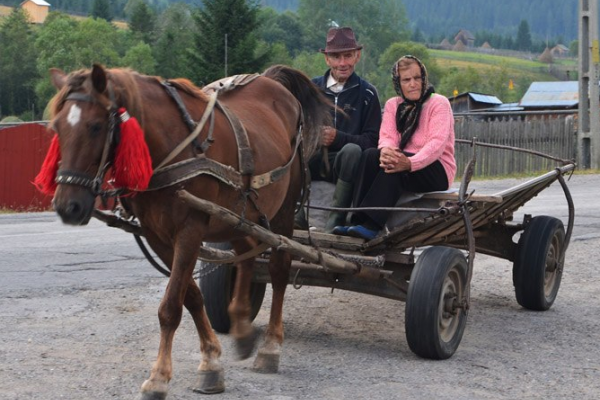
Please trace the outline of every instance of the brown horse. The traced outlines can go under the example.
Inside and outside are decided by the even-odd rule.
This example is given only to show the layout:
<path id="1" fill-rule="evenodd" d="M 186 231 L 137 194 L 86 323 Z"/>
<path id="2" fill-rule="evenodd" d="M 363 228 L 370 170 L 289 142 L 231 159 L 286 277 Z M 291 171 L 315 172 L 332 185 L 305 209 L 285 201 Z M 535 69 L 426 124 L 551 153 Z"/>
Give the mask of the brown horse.
<path id="1" fill-rule="evenodd" d="M 171 275 L 158 311 L 161 335 L 157 359 L 148 378 L 141 387 L 141 398 L 146 399 L 165 399 L 172 376 L 172 341 L 181 319 L 183 305 L 189 311 L 199 332 L 202 359 L 194 392 L 216 393 L 224 390 L 223 370 L 220 361 L 221 347 L 204 310 L 203 297 L 192 276 L 203 241 L 230 241 L 236 254 L 244 254 L 259 245 L 258 241 L 232 228 L 216 218 L 192 208 L 176 194 L 181 189 L 226 208 L 253 222 L 268 220 L 272 231 L 290 237 L 293 231 L 293 214 L 303 183 L 303 166 L 299 154 L 302 147 L 306 160 L 318 147 L 320 127 L 328 118 L 328 103 L 308 78 L 300 72 L 284 66 L 276 66 L 235 89 L 219 92 L 218 101 L 196 140 L 174 153 L 167 165 L 203 158 L 216 162 L 218 169 L 177 179 L 176 183 L 153 187 L 156 170 L 147 190 L 130 190 L 126 202 L 139 221 L 143 234 L 154 251 L 169 268 Z M 189 136 L 195 125 L 189 122 L 201 120 L 210 102 L 210 90 L 201 90 L 184 79 L 171 80 L 167 85 L 157 77 L 142 75 L 127 69 L 107 69 L 95 64 L 92 69 L 73 72 L 68 75 L 58 70 L 51 70 L 52 83 L 60 90 L 53 100 L 51 127 L 57 132 L 60 157 L 53 204 L 64 223 L 78 225 L 89 223 L 98 193 L 98 183 L 114 163 L 115 151 L 121 140 L 116 110 L 124 108 L 139 121 L 154 169 L 181 143 Z M 291 261 L 289 254 L 273 249 L 269 269 L 272 281 L 273 295 L 269 324 L 253 366 L 260 372 L 276 372 L 283 339 L 282 309 Z M 250 318 L 251 308 L 249 295 L 254 258 L 239 262 L 234 295 L 229 308 L 232 337 L 236 340 L 240 358 L 249 357 L 254 347 L 257 335 Z M 241 164 L 238 142 L 233 127 L 238 121 L 243 125 L 250 151 L 250 166 Z M 262 187 L 250 186 L 253 177 L 282 168 L 276 180 Z M 238 176 L 240 185 L 230 182 L 230 176 Z M 136 160 L 130 160 L 128 168 L 135 169 Z M 232 122 L 224 113 L 235 114 Z"/>

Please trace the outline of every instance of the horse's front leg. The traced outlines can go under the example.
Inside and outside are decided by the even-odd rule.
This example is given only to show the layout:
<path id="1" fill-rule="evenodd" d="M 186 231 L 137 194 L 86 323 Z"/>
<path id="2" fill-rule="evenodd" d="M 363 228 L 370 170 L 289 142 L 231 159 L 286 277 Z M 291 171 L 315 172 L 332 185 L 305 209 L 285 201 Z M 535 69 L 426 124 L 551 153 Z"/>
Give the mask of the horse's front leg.
<path id="1" fill-rule="evenodd" d="M 265 339 L 259 350 L 254 362 L 254 368 L 257 372 L 268 373 L 277 373 L 279 365 L 282 344 L 284 339 L 283 320 L 283 305 L 285 293 L 289 279 L 291 260 L 290 254 L 282 251 L 277 251 L 271 254 L 269 265 L 269 270 L 272 282 L 273 293 L 270 317 L 268 328 L 265 335 Z"/>
<path id="2" fill-rule="evenodd" d="M 141 400 L 159 400 L 166 399 L 168 390 L 168 384 L 172 377 L 172 346 L 174 335 L 181 321 L 184 300 L 187 296 L 187 290 L 193 274 L 199 247 L 197 235 L 192 234 L 184 235 L 180 233 L 179 238 L 175 241 L 171 275 L 158 311 L 158 315 L 160 327 L 160 339 L 158 355 L 157 359 L 153 366 L 149 379 L 144 382 L 141 389 Z"/>
<path id="3" fill-rule="evenodd" d="M 225 388 L 224 381 L 224 372 L 220 361 L 221 351 L 221 346 L 215 333 L 212 328 L 204 307 L 203 297 L 199 288 L 193 278 L 189 283 L 184 303 L 185 307 L 190 313 L 194 321 L 200 340 L 200 347 L 202 356 L 202 360 L 198 368 L 198 379 L 192 389 L 196 392 L 210 394 L 223 392 Z"/>

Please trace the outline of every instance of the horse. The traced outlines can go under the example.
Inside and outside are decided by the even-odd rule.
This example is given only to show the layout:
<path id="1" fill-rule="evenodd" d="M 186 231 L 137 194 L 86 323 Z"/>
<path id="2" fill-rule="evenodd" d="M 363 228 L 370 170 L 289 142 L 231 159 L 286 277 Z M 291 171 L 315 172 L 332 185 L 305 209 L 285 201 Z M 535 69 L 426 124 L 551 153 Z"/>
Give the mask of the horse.
<path id="1" fill-rule="evenodd" d="M 294 212 L 306 180 L 306 161 L 319 147 L 321 125 L 328 123 L 330 105 L 319 89 L 300 71 L 280 65 L 270 67 L 260 75 L 243 76 L 238 80 L 225 80 L 201 89 L 184 78 L 165 80 L 124 68 L 109 69 L 97 64 L 90 68 L 67 73 L 51 68 L 51 80 L 58 92 L 51 101 L 51 130 L 56 133 L 44 165 L 48 177 L 35 179 L 39 188 L 53 194 L 53 207 L 65 224 L 86 225 L 91 218 L 97 197 L 106 194 L 107 175 L 113 174 L 110 183 L 139 224 L 148 244 L 170 270 L 169 281 L 158 309 L 160 340 L 158 354 L 148 377 L 141 386 L 140 399 L 166 399 L 172 374 L 172 340 L 181 320 L 183 305 L 191 315 L 200 339 L 201 361 L 193 391 L 203 393 L 219 393 L 225 390 L 220 343 L 205 312 L 202 293 L 192 276 L 202 243 L 230 241 L 236 254 L 245 254 L 260 245 L 259 241 L 216 218 L 189 205 L 177 194 L 182 190 L 239 214 L 244 219 L 269 227 L 275 233 L 290 237 L 293 232 Z M 277 373 L 284 336 L 282 311 L 291 262 L 290 254 L 272 248 L 268 269 L 271 277 L 273 293 L 269 322 L 254 362 L 254 369 L 259 372 Z M 253 272 L 254 256 L 238 262 L 233 298 L 228 309 L 231 321 L 230 335 L 234 338 L 240 359 L 249 358 L 258 342 L 258 334 L 251 321 L 250 288 Z M 133 131 L 137 131 L 138 142 L 121 151 Z M 256 177 L 267 175 L 268 184 L 256 185 Z M 209 165 L 198 173 L 194 168 L 202 165 Z M 135 155 L 125 156 L 132 148 Z M 186 170 L 173 176 L 173 171 Z"/>

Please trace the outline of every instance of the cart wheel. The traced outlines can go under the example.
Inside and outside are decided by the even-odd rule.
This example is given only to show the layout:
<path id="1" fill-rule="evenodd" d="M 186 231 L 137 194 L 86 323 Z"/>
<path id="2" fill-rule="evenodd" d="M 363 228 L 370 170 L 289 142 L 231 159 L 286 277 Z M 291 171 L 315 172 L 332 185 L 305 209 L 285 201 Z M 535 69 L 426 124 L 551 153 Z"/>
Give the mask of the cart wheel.
<path id="1" fill-rule="evenodd" d="M 200 261 L 200 272 L 199 285 L 205 301 L 205 309 L 212 326 L 214 330 L 220 333 L 228 333 L 231 325 L 228 310 L 231 300 L 235 283 L 236 269 L 234 265 L 228 265 L 220 266 L 216 264 Z M 260 309 L 265 295 L 266 283 L 260 283 L 252 282 L 250 292 L 251 308 L 251 322 L 255 319 Z M 231 250 L 231 245 L 226 241 L 221 243 L 205 243 L 205 246 L 221 250 Z"/>
<path id="2" fill-rule="evenodd" d="M 561 281 L 565 254 L 565 232 L 563 224 L 559 219 L 547 216 L 533 217 L 520 237 L 517 248 L 517 252 L 513 268 L 513 281 L 515 288 L 517 302 L 523 307 L 531 310 L 542 311 L 549 310 L 556 298 Z"/>
<path id="3" fill-rule="evenodd" d="M 406 303 L 405 324 L 406 336 L 410 349 L 419 356 L 430 359 L 446 359 L 452 356 L 460 344 L 467 320 L 467 314 L 463 301 L 466 294 L 468 264 L 466 258 L 459 250 L 446 247 L 431 247 L 424 250 L 417 261 L 411 275 Z"/>

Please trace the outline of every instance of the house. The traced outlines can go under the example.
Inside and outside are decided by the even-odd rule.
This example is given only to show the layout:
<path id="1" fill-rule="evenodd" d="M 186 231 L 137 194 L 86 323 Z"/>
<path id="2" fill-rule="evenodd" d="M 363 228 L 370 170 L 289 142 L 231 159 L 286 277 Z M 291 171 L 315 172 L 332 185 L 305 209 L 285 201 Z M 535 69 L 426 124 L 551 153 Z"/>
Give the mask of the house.
<path id="1" fill-rule="evenodd" d="M 475 41 L 475 37 L 474 36 L 470 31 L 463 29 L 461 29 L 454 38 L 455 42 L 461 41 L 466 47 L 473 47 Z"/>
<path id="2" fill-rule="evenodd" d="M 44 22 L 49 12 L 50 4 L 43 0 L 24 0 L 20 5 L 20 7 L 28 12 L 30 19 L 32 23 L 41 24 Z"/>
<path id="3" fill-rule="evenodd" d="M 569 48 L 562 44 L 557 44 L 557 45 L 553 47 L 550 51 L 553 57 L 567 57 L 569 54 Z"/>
<path id="4" fill-rule="evenodd" d="M 579 100 L 579 81 L 558 81 L 556 82 L 533 82 L 518 104 L 526 110 L 547 110 L 570 109 L 577 109 Z"/>
<path id="5" fill-rule="evenodd" d="M 491 108 L 498 107 L 504 103 L 495 96 L 471 92 L 465 92 L 449 98 L 453 113 L 467 113 L 479 110 L 488 110 Z"/>

